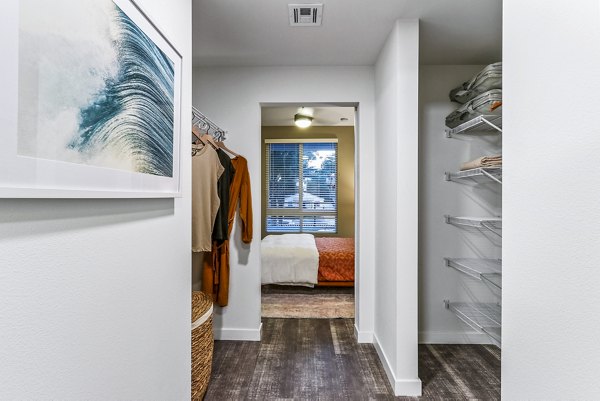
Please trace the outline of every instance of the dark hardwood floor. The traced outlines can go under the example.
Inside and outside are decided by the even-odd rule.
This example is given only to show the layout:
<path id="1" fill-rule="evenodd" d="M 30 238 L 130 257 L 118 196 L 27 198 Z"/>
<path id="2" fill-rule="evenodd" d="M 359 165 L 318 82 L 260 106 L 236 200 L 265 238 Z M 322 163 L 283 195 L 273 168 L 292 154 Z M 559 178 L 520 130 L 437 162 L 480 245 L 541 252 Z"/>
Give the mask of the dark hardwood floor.
<path id="1" fill-rule="evenodd" d="M 256 342 L 216 341 L 212 375 L 205 400 L 441 400 L 500 400 L 500 351 L 497 347 L 476 345 L 419 345 L 419 375 L 423 383 L 423 398 L 394 397 L 393 393 L 373 345 L 356 343 L 353 332 L 353 321 L 349 319 L 263 319 L 263 341 Z"/>

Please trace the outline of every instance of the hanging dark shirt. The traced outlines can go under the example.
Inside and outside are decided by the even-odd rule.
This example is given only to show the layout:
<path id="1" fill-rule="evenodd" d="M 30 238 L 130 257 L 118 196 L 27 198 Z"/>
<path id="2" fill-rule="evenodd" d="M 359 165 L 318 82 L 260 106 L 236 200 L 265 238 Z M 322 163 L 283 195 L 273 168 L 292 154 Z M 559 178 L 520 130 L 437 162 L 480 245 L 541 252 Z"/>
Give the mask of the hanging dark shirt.
<path id="1" fill-rule="evenodd" d="M 217 190 L 220 200 L 220 204 L 215 221 L 212 234 L 212 240 L 221 242 L 228 239 L 228 214 L 230 191 L 230 186 L 235 174 L 235 169 L 231 161 L 231 159 L 222 149 L 217 149 L 217 153 L 220 162 L 224 169 L 223 173 L 220 177 L 217 184 Z"/>

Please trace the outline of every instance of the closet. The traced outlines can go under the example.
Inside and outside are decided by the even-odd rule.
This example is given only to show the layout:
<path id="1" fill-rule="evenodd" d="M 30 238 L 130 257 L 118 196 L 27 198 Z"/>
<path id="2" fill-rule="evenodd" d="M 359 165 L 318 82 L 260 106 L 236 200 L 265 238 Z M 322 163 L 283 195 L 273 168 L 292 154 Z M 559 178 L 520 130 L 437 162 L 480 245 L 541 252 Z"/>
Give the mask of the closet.
<path id="1" fill-rule="evenodd" d="M 252 212 L 249 173 L 247 159 L 225 146 L 224 141 L 227 133 L 194 107 L 192 113 L 192 273 L 201 277 L 201 291 L 192 291 L 192 336 L 191 347 L 192 399 L 202 399 L 206 393 L 211 374 L 214 344 L 213 331 L 213 303 L 223 307 L 227 306 L 229 299 L 229 288 L 230 266 L 229 261 L 231 236 L 236 214 L 241 224 L 241 242 L 248 244 L 252 239 Z"/>
<path id="2" fill-rule="evenodd" d="M 247 244 L 252 241 L 252 200 L 250 190 L 250 182 L 247 159 L 225 146 L 225 132 L 198 110 L 193 108 L 192 117 L 192 252 L 203 253 L 201 260 L 192 267 L 201 270 L 201 288 L 204 293 L 211 297 L 216 304 L 222 307 L 227 306 L 229 295 L 229 270 L 230 238 L 237 212 L 241 227 L 241 241 Z"/>
<path id="3" fill-rule="evenodd" d="M 475 189 L 472 202 L 480 202 L 476 195 L 494 191 L 495 196 L 501 197 L 502 173 L 501 139 L 502 129 L 502 63 L 494 63 L 484 69 L 472 79 L 450 93 L 451 100 L 464 104 L 446 118 L 445 136 L 450 140 L 455 139 L 465 141 L 465 145 L 479 141 L 487 141 L 488 148 L 492 148 L 494 154 L 482 155 L 471 161 L 463 163 L 459 171 L 446 171 L 444 180 L 458 184 L 474 185 Z M 484 250 L 479 252 L 480 257 L 460 257 L 460 255 L 446 256 L 444 262 L 446 267 L 455 270 L 457 274 L 462 274 L 478 280 L 489 289 L 497 300 L 493 302 L 480 302 L 476 299 L 468 302 L 448 299 L 444 300 L 445 307 L 454 313 L 463 322 L 479 333 L 486 334 L 494 345 L 501 346 L 501 319 L 502 263 L 500 258 L 489 257 Z M 496 247 L 501 247 L 502 231 L 502 217 L 498 215 L 478 216 L 474 217 L 448 214 L 444 216 L 446 223 L 470 232 L 474 235 L 485 236 Z"/>

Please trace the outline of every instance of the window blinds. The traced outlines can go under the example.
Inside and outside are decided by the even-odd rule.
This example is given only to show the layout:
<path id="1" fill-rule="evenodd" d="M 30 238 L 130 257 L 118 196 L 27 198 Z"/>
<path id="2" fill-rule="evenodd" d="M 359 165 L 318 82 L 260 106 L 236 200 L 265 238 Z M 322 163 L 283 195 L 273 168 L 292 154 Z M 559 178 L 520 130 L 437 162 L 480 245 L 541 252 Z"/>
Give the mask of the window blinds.
<path id="1" fill-rule="evenodd" d="M 312 140 L 305 142 L 275 141 L 271 140 L 266 143 L 266 161 L 267 203 L 266 232 L 326 232 L 333 233 L 337 232 L 337 142 L 333 140 Z"/>

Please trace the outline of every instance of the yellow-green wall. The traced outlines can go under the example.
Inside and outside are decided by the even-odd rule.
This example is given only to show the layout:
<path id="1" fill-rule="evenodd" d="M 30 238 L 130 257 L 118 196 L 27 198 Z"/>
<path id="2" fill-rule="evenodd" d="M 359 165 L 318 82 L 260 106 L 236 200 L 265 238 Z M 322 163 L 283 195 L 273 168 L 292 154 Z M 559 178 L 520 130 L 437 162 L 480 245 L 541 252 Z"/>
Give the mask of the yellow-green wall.
<path id="1" fill-rule="evenodd" d="M 324 236 L 354 237 L 355 216 L 354 183 L 354 126 L 339 126 L 335 127 L 323 126 L 315 126 L 304 129 L 293 126 L 262 126 L 261 165 L 261 200 L 262 218 L 261 227 L 262 239 L 266 236 L 265 228 L 266 208 L 266 169 L 265 139 L 299 139 L 332 138 L 338 138 L 338 234 L 314 234 Z"/>

